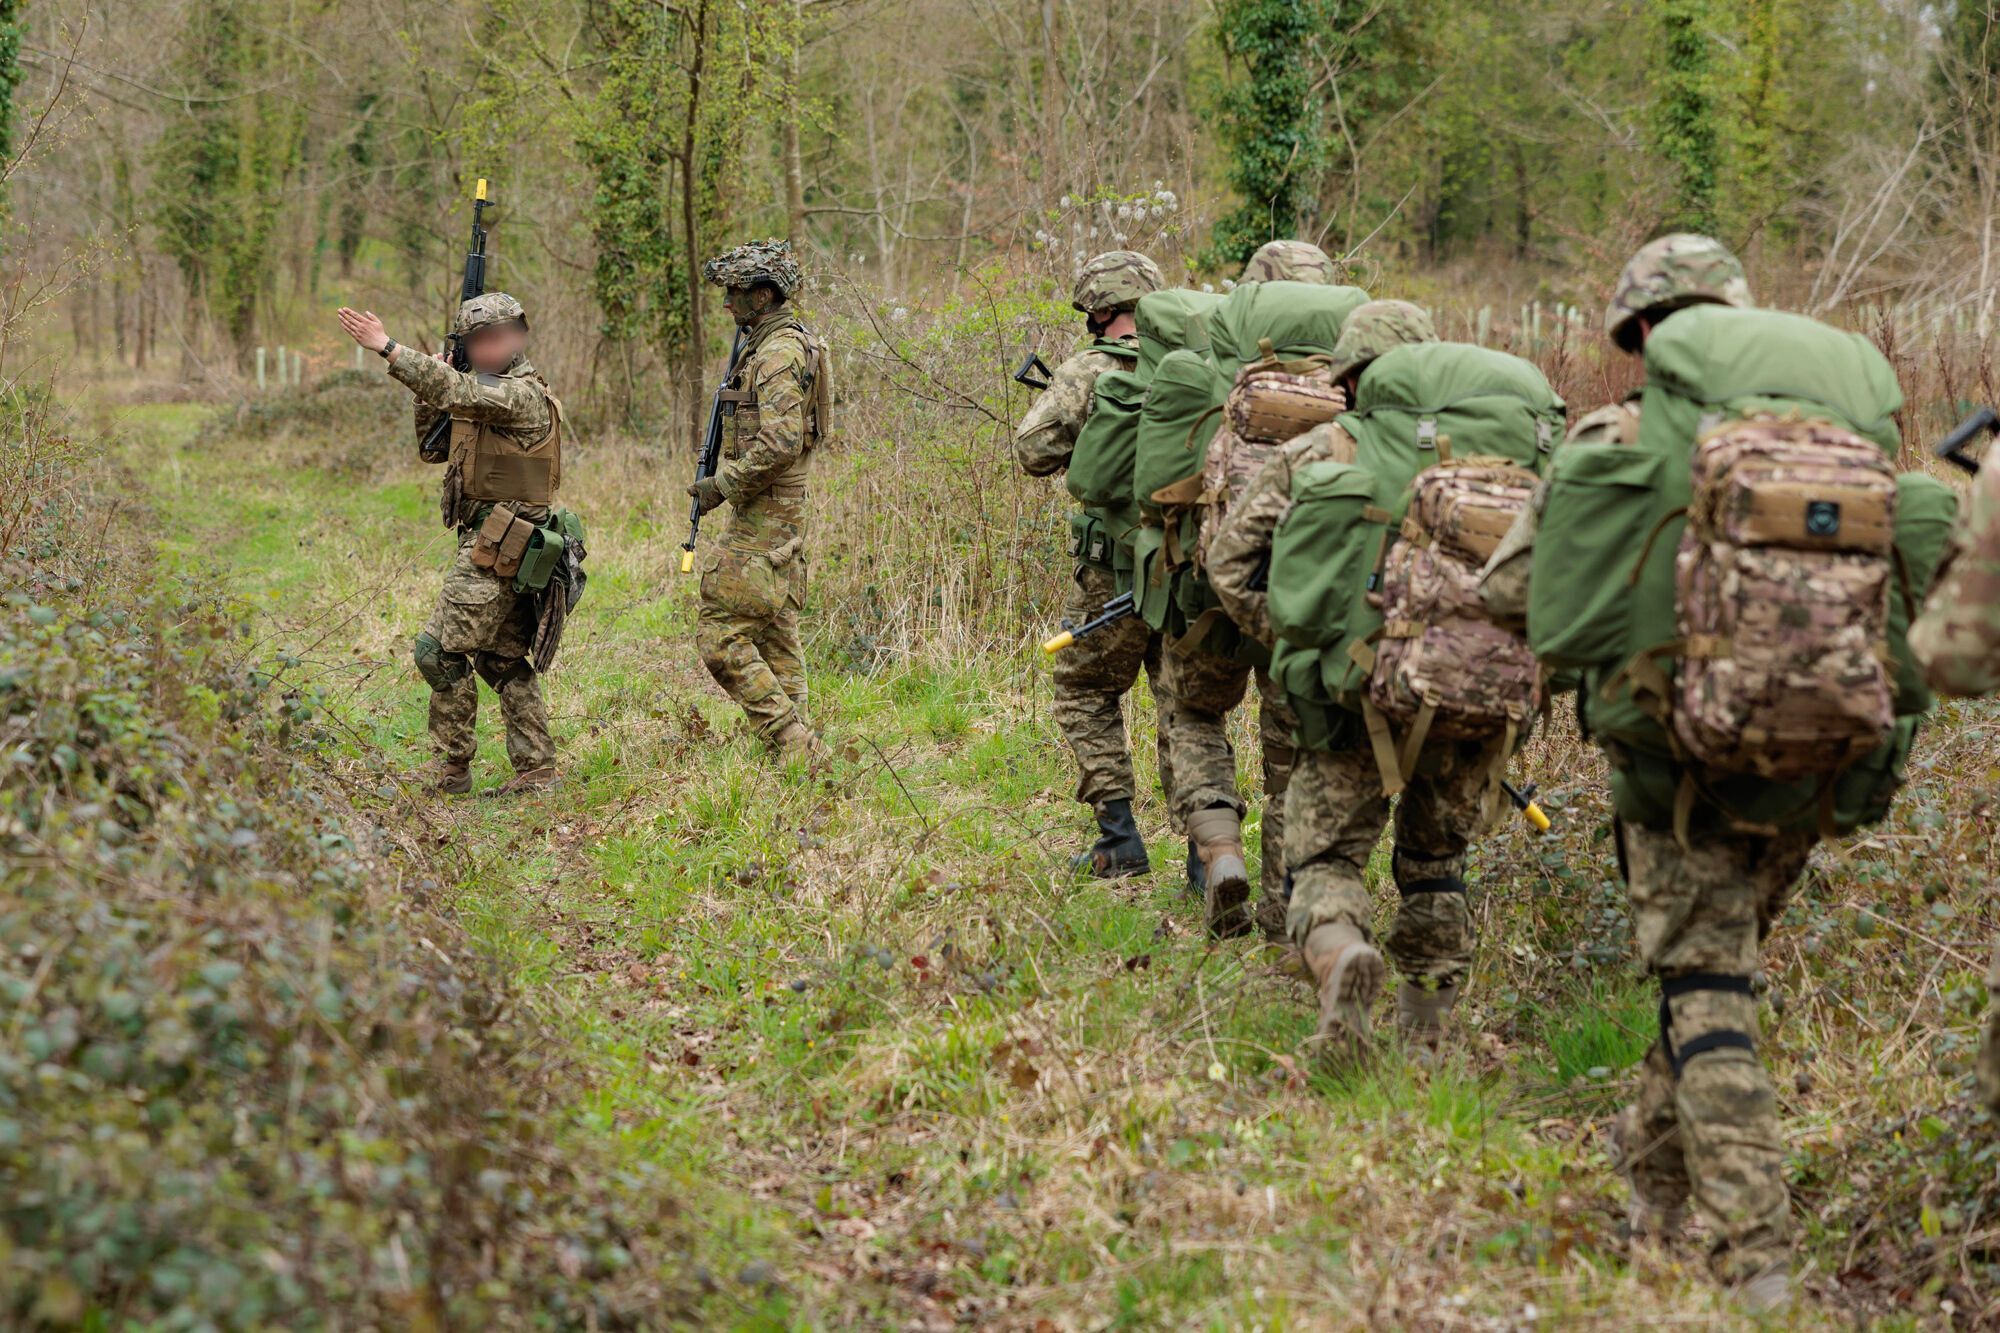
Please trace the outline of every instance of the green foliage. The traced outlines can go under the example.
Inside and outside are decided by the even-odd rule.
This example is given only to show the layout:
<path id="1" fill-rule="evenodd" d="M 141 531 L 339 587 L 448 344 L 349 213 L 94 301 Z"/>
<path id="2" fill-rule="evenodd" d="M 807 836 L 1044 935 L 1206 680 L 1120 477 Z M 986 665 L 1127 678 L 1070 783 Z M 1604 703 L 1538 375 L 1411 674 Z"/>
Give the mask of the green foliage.
<path id="1" fill-rule="evenodd" d="M 1227 59 L 1245 66 L 1244 76 L 1225 87 L 1221 100 L 1220 136 L 1229 152 L 1228 180 L 1241 203 L 1216 223 L 1210 258 L 1220 266 L 1239 265 L 1266 240 L 1296 235 L 1314 195 L 1323 158 L 1321 143 L 1322 117 L 1313 90 L 1313 71 L 1300 56 L 1311 47 L 1317 16 L 1311 0 L 1224 0 L 1216 6 L 1216 34 Z"/>
<path id="2" fill-rule="evenodd" d="M 1651 75 L 1654 96 L 1649 126 L 1655 151 L 1674 173 L 1674 196 L 1664 222 L 1672 229 L 1710 233 L 1717 231 L 1716 200 L 1722 138 L 1715 96 L 1712 48 L 1715 37 L 1711 0 L 1660 0 L 1651 7 L 1656 37 Z"/>
<path id="3" fill-rule="evenodd" d="M 0 0 L 0 163 L 11 161 L 14 153 L 14 97 L 22 76 L 19 57 L 23 27 L 24 0 Z"/>

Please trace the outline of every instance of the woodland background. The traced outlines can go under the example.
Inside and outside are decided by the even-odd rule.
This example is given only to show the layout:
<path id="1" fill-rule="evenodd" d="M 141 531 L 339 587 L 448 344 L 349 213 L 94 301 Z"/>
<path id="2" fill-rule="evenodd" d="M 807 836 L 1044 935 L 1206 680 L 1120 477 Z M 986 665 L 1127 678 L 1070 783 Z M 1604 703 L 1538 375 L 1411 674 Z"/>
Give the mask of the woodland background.
<path id="1" fill-rule="evenodd" d="M 12 135 L 47 154 L 31 187 L 12 190 L 10 307 L 58 303 L 64 340 L 35 346 L 94 369 L 218 388 L 239 384 L 257 346 L 286 344 L 343 365 L 327 311 L 339 302 L 376 307 L 403 337 L 435 341 L 455 292 L 472 178 L 489 176 L 501 201 L 491 281 L 520 295 L 536 318 L 540 364 L 596 422 L 652 429 L 697 387 L 723 336 L 698 261 L 750 236 L 791 235 L 815 280 L 807 308 L 886 316 L 948 302 L 975 276 L 1054 294 L 1080 257 L 1120 243 L 1149 248 L 1178 276 L 1219 281 L 1264 238 L 1300 235 L 1357 260 L 1364 280 L 1451 307 L 1553 301 L 1595 314 L 1619 263 L 1637 243 L 1669 226 L 1712 230 L 1746 254 L 1763 300 L 1820 312 L 1871 302 L 1934 326 L 1990 332 L 2000 283 L 2000 24 L 1992 2 L 1915 0 L 1161 0 L 1138 9 L 1064 0 L 458 0 L 415 6 L 383 0 L 0 0 L 0 64 Z"/>

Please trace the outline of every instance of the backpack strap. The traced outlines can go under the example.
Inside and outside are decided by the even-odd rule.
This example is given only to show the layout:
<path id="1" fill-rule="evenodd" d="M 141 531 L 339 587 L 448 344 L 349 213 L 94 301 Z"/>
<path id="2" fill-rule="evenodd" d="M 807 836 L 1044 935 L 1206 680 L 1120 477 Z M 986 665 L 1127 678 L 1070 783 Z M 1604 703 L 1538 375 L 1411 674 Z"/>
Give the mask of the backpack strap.
<path id="1" fill-rule="evenodd" d="M 1168 651 L 1175 657 L 1184 660 L 1195 652 L 1206 639 L 1216 624 L 1226 618 L 1226 613 L 1220 606 L 1207 608 L 1191 623 L 1187 631 L 1168 645 Z"/>
<path id="2" fill-rule="evenodd" d="M 1639 556 L 1627 578 L 1627 586 L 1633 588 L 1637 587 L 1655 544 L 1666 528 L 1674 519 L 1687 516 L 1687 507 L 1680 507 L 1663 514 L 1653 527 L 1642 545 Z"/>

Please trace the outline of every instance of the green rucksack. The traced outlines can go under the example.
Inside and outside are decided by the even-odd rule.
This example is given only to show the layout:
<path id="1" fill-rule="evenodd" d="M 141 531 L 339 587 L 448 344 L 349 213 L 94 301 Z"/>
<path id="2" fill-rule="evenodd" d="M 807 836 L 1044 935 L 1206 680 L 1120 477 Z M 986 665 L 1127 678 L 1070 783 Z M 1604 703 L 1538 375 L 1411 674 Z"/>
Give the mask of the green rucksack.
<path id="1" fill-rule="evenodd" d="M 1348 315 L 1371 298 L 1365 290 L 1355 287 L 1279 281 L 1239 283 L 1207 316 L 1210 358 L 1231 384 L 1246 365 L 1272 355 L 1287 361 L 1313 356 L 1329 356 Z"/>
<path id="2" fill-rule="evenodd" d="M 1634 445 L 1571 445 L 1558 454 L 1536 543 L 1528 616 L 1530 642 L 1545 662 L 1586 669 L 1579 705 L 1589 731 L 1618 745 L 1612 785 L 1618 812 L 1628 820 L 1687 832 L 1696 808 L 1714 808 L 1743 826 L 1844 831 L 1881 817 L 1893 796 L 1927 695 L 1909 660 L 1905 638 L 1913 603 L 1930 585 L 1956 503 L 1948 488 L 1927 478 L 1897 478 L 1886 632 L 1893 713 L 1883 713 L 1887 733 L 1868 752 L 1796 779 L 1783 770 L 1718 772 L 1683 747 L 1709 741 L 1705 733 L 1673 734 L 1713 710 L 1705 692 L 1698 711 L 1675 718 L 1682 656 L 1697 650 L 1677 637 L 1685 615 L 1697 637 L 1718 596 L 1741 596 L 1709 579 L 1693 583 L 1705 596 L 1683 608 L 1675 570 L 1695 493 L 1695 459 L 1758 436 L 1865 440 L 1893 460 L 1901 445 L 1893 415 L 1903 403 L 1892 369 L 1869 340 L 1797 315 L 1703 304 L 1677 312 L 1648 337 L 1639 439 Z M 1804 495 L 1805 510 L 1735 509 L 1725 516 L 1730 522 L 1801 523 L 1811 538 L 1844 542 L 1842 505 L 1812 499 L 1821 483 L 1772 476 L 1773 495 L 1788 486 Z M 1699 665 L 1736 651 L 1725 637 L 1699 646 Z M 1697 562 L 1713 560 L 1716 549 L 1698 530 L 1689 554 Z M 1773 536 L 1772 561 L 1784 560 L 1788 542 L 1813 550 L 1806 538 Z M 1734 742 L 1756 761 L 1760 745 L 1747 729 Z M 1808 730 L 1785 744 L 1793 749 L 1813 743 Z M 1812 624 L 1801 620 L 1791 633 L 1810 638 Z M 1818 509 L 1829 523 L 1824 534 L 1812 526 Z M 1762 560 L 1757 546 L 1732 548 Z"/>
<path id="3" fill-rule="evenodd" d="M 1172 352 L 1183 349 L 1205 354 L 1209 341 L 1206 320 L 1223 298 L 1220 294 L 1187 289 L 1173 289 L 1150 293 L 1140 299 L 1135 314 L 1139 340 L 1138 371 L 1149 380 L 1154 377 L 1162 361 Z"/>
<path id="4" fill-rule="evenodd" d="M 1231 384 L 1207 359 L 1190 349 L 1172 352 L 1160 362 L 1149 386 L 1138 427 L 1133 471 L 1129 482 L 1130 496 L 1150 520 L 1159 518 L 1164 504 L 1176 503 L 1159 495 L 1200 476 L 1208 445 L 1222 422 L 1221 408 Z M 1194 497 L 1179 500 L 1183 505 Z"/>
<path id="5" fill-rule="evenodd" d="M 1096 377 L 1092 410 L 1076 441 L 1065 477 L 1068 491 L 1096 516 L 1111 544 L 1129 547 L 1132 534 L 1139 524 L 1139 513 L 1132 500 L 1131 481 L 1140 410 L 1145 398 L 1145 381 L 1134 371 L 1107 371 Z M 1083 560 L 1101 567 L 1130 566 L 1112 556 L 1102 560 Z"/>
<path id="6" fill-rule="evenodd" d="M 1399 346 L 1374 361 L 1359 378 L 1353 409 L 1337 421 L 1357 445 L 1355 463 L 1327 460 L 1300 467 L 1293 476 L 1292 506 L 1275 530 L 1269 583 L 1269 612 L 1280 641 L 1271 669 L 1296 705 L 1315 713 L 1334 706 L 1357 709 L 1370 677 L 1372 644 L 1383 628 L 1379 582 L 1392 543 L 1402 528 L 1415 477 L 1437 463 L 1493 460 L 1539 475 L 1562 428 L 1566 406 L 1534 365 L 1518 357 L 1467 344 L 1437 342 Z M 1332 721 L 1320 717 L 1302 728 L 1302 741 L 1337 728 Z"/>

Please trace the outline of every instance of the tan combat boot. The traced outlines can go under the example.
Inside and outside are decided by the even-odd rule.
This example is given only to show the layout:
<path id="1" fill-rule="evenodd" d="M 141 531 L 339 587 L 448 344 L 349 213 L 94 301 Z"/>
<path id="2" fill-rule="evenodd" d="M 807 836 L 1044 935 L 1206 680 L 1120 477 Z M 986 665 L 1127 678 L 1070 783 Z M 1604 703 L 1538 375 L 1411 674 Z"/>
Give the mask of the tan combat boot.
<path id="1" fill-rule="evenodd" d="M 1303 945 L 1303 957 L 1319 988 L 1320 1021 L 1308 1045 L 1316 1059 L 1334 1069 L 1348 1065 L 1365 1056 L 1371 1032 L 1370 1010 L 1387 974 L 1384 960 L 1355 927 L 1342 922 L 1315 926 Z"/>
<path id="2" fill-rule="evenodd" d="M 491 795 L 506 796 L 550 790 L 556 784 L 557 770 L 551 764 L 517 773 L 514 777 L 492 790 Z"/>
<path id="3" fill-rule="evenodd" d="M 1443 1038 L 1447 1020 L 1458 996 L 1457 985 L 1429 988 L 1406 978 L 1399 982 L 1397 994 L 1397 1027 L 1408 1051 L 1434 1056 Z"/>
<path id="4" fill-rule="evenodd" d="M 439 760 L 435 762 L 426 770 L 425 779 L 432 790 L 444 794 L 466 794 L 472 789 L 468 762 Z"/>
<path id="5" fill-rule="evenodd" d="M 772 736 L 771 745 L 783 758 L 803 757 L 815 765 L 825 763 L 831 755 L 819 735 L 795 717 Z"/>
<path id="6" fill-rule="evenodd" d="M 1247 934 L 1252 926 L 1245 908 L 1250 889 L 1242 841 L 1240 816 L 1228 806 L 1216 806 L 1194 812 L 1187 817 L 1187 829 L 1204 871 L 1203 880 L 1206 923 L 1209 934 L 1217 939 Z"/>

